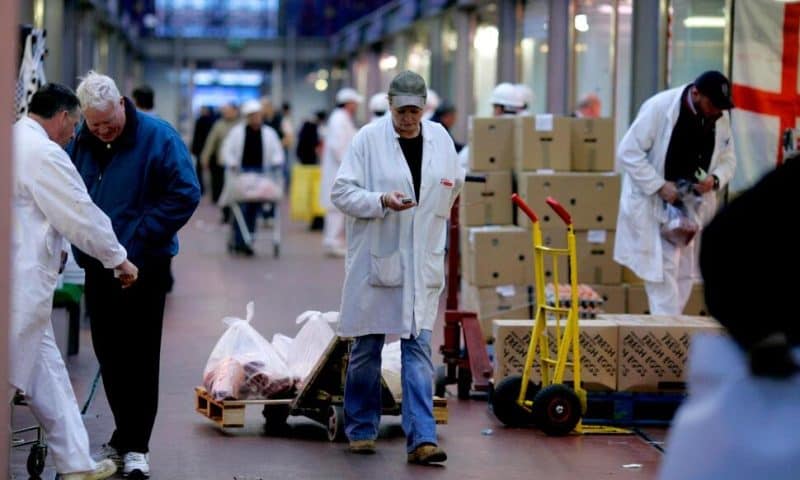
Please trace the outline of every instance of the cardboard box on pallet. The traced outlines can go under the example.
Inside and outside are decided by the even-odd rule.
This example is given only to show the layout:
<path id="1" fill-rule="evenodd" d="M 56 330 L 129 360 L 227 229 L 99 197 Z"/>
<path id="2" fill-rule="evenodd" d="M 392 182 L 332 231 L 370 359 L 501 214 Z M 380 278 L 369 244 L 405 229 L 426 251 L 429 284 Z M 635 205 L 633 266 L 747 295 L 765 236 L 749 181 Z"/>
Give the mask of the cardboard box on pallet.
<path id="1" fill-rule="evenodd" d="M 629 285 L 627 295 L 627 313 L 632 314 L 649 314 L 650 311 L 648 299 L 644 285 Z M 707 316 L 708 312 L 704 302 L 704 292 L 702 283 L 693 285 L 691 293 L 683 312 L 686 315 Z"/>
<path id="2" fill-rule="evenodd" d="M 573 118 L 571 122 L 571 147 L 572 155 L 571 170 L 576 171 L 601 172 L 614 170 L 614 123 L 612 118 Z"/>
<path id="3" fill-rule="evenodd" d="M 626 312 L 626 287 L 623 285 L 614 285 L 592 284 L 591 287 L 603 298 L 604 302 L 601 308 L 605 313 L 620 314 Z"/>
<path id="4" fill-rule="evenodd" d="M 487 342 L 493 340 L 493 320 L 500 319 L 522 319 L 531 318 L 532 306 L 534 300 L 533 287 L 525 285 L 508 285 L 492 287 L 479 287 L 469 284 L 462 279 L 461 288 L 461 301 L 463 310 L 476 312 L 485 338 Z"/>
<path id="5" fill-rule="evenodd" d="M 622 282 L 627 284 L 636 285 L 643 285 L 643 280 L 636 275 L 633 271 L 626 267 L 622 265 Z"/>
<path id="6" fill-rule="evenodd" d="M 465 226 L 500 225 L 509 225 L 513 223 L 511 195 L 512 195 L 512 179 L 510 171 L 498 171 L 494 172 L 477 172 L 476 175 L 482 175 L 486 177 L 486 183 L 477 183 L 471 182 L 465 183 L 460 196 L 459 215 L 459 224 Z"/>
<path id="7" fill-rule="evenodd" d="M 515 284 L 533 284 L 533 256 L 529 232 L 519 227 L 513 226 L 486 226 L 467 228 L 467 246 L 463 252 L 469 264 L 466 269 L 468 283 L 482 287 Z"/>
<path id="8" fill-rule="evenodd" d="M 567 117 L 558 117 L 549 114 L 530 116 L 516 116 L 515 151 L 515 169 L 519 171 L 533 171 L 541 169 L 549 169 L 557 171 L 569 171 L 571 166 L 570 140 L 571 128 L 571 119 Z"/>
<path id="9" fill-rule="evenodd" d="M 509 171 L 513 168 L 515 148 L 514 143 L 514 134 L 515 126 L 513 117 L 496 117 L 482 118 L 470 117 L 469 128 L 469 170 L 474 171 Z"/>
<path id="10" fill-rule="evenodd" d="M 617 383 L 618 330 L 616 323 L 602 320 L 580 320 L 581 374 L 585 388 L 593 390 L 615 390 Z M 495 365 L 494 378 L 495 384 L 507 376 L 522 373 L 532 332 L 533 320 L 496 320 L 493 322 L 495 357 Z M 555 321 L 548 321 L 548 328 L 552 356 L 556 355 L 555 339 Z M 535 362 L 531 372 L 531 380 L 535 383 L 541 382 L 541 372 L 539 364 Z M 565 380 L 572 380 L 572 368 L 568 367 L 565 372 Z"/>
<path id="11" fill-rule="evenodd" d="M 617 391 L 654 391 L 682 389 L 686 380 L 686 365 L 691 337 L 699 333 L 719 333 L 723 331 L 721 326 L 703 317 L 680 316 L 620 315 L 605 314 L 598 317 L 599 319 L 614 322 L 618 325 L 619 365 L 617 379 Z"/>
<path id="12" fill-rule="evenodd" d="M 563 222 L 544 201 L 548 196 L 553 197 L 562 204 L 571 215 L 575 230 L 599 229 L 604 230 L 615 230 L 619 205 L 620 187 L 620 176 L 614 173 L 560 172 L 526 172 L 518 175 L 518 190 L 520 195 L 538 215 L 543 228 L 562 226 Z M 518 214 L 518 222 L 521 227 L 530 228 L 530 222 L 526 216 Z"/>

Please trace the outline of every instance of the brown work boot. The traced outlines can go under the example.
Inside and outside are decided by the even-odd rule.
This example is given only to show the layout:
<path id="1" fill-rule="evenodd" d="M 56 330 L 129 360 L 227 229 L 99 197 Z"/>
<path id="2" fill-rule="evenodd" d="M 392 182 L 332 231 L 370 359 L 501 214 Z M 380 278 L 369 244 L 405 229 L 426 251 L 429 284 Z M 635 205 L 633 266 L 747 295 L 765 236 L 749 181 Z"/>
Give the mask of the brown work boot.
<path id="1" fill-rule="evenodd" d="M 351 453 L 360 454 L 374 454 L 376 451 L 376 445 L 374 440 L 354 440 L 349 442 L 349 449 Z"/>
<path id="2" fill-rule="evenodd" d="M 434 463 L 438 463 L 446 461 L 447 457 L 446 453 L 436 445 L 428 443 L 419 446 L 412 452 L 408 454 L 407 459 L 408 463 L 419 464 L 424 465 Z"/>

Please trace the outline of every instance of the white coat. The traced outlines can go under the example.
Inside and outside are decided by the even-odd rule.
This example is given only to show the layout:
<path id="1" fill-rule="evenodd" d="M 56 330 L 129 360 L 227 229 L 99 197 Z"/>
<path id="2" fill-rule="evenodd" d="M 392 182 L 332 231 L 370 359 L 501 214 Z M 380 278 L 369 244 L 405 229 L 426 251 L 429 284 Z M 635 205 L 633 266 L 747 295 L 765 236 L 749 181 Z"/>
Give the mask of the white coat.
<path id="1" fill-rule="evenodd" d="M 320 204 L 326 211 L 333 208 L 331 201 L 331 190 L 341 164 L 357 130 L 350 114 L 343 108 L 336 108 L 331 114 L 327 124 L 321 163 Z"/>
<path id="2" fill-rule="evenodd" d="M 667 438 L 666 451 L 660 470 L 659 480 L 701 480 L 710 479 L 747 480 L 751 479 L 792 480 L 797 478 L 800 470 L 800 373 L 786 379 L 774 379 L 753 376 L 750 372 L 748 358 L 734 341 L 724 335 L 699 335 L 692 338 L 688 370 L 689 395 L 676 414 Z M 800 361 L 800 348 L 794 351 L 795 362 Z"/>
<path id="3" fill-rule="evenodd" d="M 663 276 L 660 225 L 666 220 L 664 205 L 657 192 L 665 182 L 664 175 L 666 155 L 673 129 L 678 119 L 686 85 L 659 93 L 647 100 L 642 106 L 638 115 L 618 146 L 616 167 L 623 177 L 613 260 L 631 269 L 638 277 L 651 282 L 663 282 Z M 736 163 L 730 124 L 730 115 L 726 113 L 716 121 L 715 145 L 708 172 L 718 177 L 720 186 L 726 185 L 733 177 Z M 703 195 L 698 212 L 701 225 L 705 225 L 713 216 L 717 209 L 716 192 L 712 191 Z M 693 242 L 690 248 L 697 248 L 700 242 Z M 697 276 L 695 264 L 693 276 Z"/>
<path id="4" fill-rule="evenodd" d="M 383 192 L 402 191 L 407 197 L 415 198 L 412 176 L 401 148 L 390 116 L 385 116 L 361 129 L 355 137 L 336 178 L 331 195 L 332 204 L 347 215 L 346 231 L 347 241 L 346 271 L 340 315 L 340 334 L 344 336 L 360 336 L 368 334 L 398 334 L 405 338 L 418 334 L 420 329 L 433 329 L 444 284 L 444 262 L 446 226 L 451 207 L 463 184 L 465 172 L 459 165 L 451 137 L 440 124 L 422 120 L 423 145 L 420 196 L 417 206 L 400 212 L 382 208 L 380 198 Z"/>
<path id="5" fill-rule="evenodd" d="M 44 333 L 49 329 L 54 291 L 56 287 L 62 252 L 65 248 L 64 238 L 81 250 L 101 261 L 106 268 L 115 268 L 127 258 L 127 251 L 118 242 L 110 220 L 92 201 L 88 194 L 84 183 L 67 154 L 59 145 L 50 140 L 44 128 L 36 121 L 26 116 L 21 118 L 13 127 L 14 161 L 12 256 L 13 278 L 10 344 L 11 358 L 10 383 L 15 387 L 27 392 L 33 382 L 31 374 L 39 352 Z"/>
<path id="6" fill-rule="evenodd" d="M 244 148 L 246 122 L 241 122 L 233 126 L 224 139 L 220 149 L 221 164 L 227 167 L 238 167 L 241 165 Z M 261 128 L 263 168 L 266 170 L 273 166 L 278 166 L 284 164 L 284 151 L 280 140 L 274 129 L 264 124 Z"/>

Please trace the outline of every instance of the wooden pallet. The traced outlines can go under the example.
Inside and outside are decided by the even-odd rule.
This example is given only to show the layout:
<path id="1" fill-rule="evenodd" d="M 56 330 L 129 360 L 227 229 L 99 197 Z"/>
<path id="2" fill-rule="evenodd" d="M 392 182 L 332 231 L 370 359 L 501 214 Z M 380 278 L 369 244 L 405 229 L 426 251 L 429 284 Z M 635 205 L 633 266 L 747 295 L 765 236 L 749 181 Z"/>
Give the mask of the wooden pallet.
<path id="1" fill-rule="evenodd" d="M 447 424 L 449 419 L 448 414 L 447 403 L 447 399 L 445 398 L 434 396 L 433 399 L 433 413 L 436 424 Z"/>
<path id="2" fill-rule="evenodd" d="M 212 398 L 205 388 L 201 387 L 195 387 L 195 410 L 202 415 L 210 419 L 223 428 L 240 428 L 244 427 L 245 417 L 245 409 L 247 405 L 289 405 L 293 399 L 257 400 L 227 400 L 219 401 Z"/>

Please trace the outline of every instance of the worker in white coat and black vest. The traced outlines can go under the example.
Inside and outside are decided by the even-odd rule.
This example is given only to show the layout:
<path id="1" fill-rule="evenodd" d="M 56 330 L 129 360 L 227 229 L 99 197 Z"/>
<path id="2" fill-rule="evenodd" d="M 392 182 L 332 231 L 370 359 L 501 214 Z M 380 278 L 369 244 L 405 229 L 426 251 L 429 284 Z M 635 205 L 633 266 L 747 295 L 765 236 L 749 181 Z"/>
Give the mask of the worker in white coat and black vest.
<path id="1" fill-rule="evenodd" d="M 700 75 L 693 83 L 662 92 L 647 100 L 619 145 L 617 153 L 617 169 L 622 175 L 622 186 L 614 251 L 614 260 L 630 269 L 644 281 L 651 314 L 680 315 L 688 300 L 693 284 L 700 277 L 697 268 L 698 235 L 684 243 L 669 239 L 663 233 L 670 220 L 671 206 L 680 206 L 694 228 L 699 229 L 712 218 L 717 209 L 717 191 L 733 179 L 736 163 L 728 109 L 733 108 L 730 83 L 721 72 L 709 71 Z"/>
<path id="2" fill-rule="evenodd" d="M 111 460 L 95 462 L 90 455 L 88 437 L 63 359 L 55 341 L 51 319 L 52 306 L 60 265 L 66 260 L 64 239 L 96 258 L 107 268 L 116 270 L 123 286 L 133 284 L 139 271 L 127 258 L 126 250 L 118 241 L 108 217 L 93 203 L 79 174 L 63 148 L 73 136 L 80 117 L 79 101 L 73 92 L 64 86 L 49 84 L 42 87 L 31 99 L 28 116 L 22 117 L 13 127 L 14 151 L 13 229 L 12 248 L 13 281 L 10 337 L 11 385 L 23 393 L 34 415 L 47 433 L 48 448 L 60 477 L 67 480 L 105 479 L 114 474 L 116 467 Z"/>
<path id="3" fill-rule="evenodd" d="M 427 92 L 424 80 L 414 72 L 406 71 L 393 78 L 388 94 L 391 114 L 368 124 L 356 135 L 339 171 L 331 193 L 333 204 L 347 215 L 347 246 L 346 271 L 340 316 L 340 335 L 354 338 L 345 384 L 345 430 L 353 453 L 374 453 L 381 412 L 381 351 L 387 334 L 400 335 L 402 356 L 402 423 L 407 439 L 408 462 L 425 464 L 446 461 L 446 454 L 438 447 L 432 401 L 431 335 L 444 285 L 444 263 L 446 224 L 453 203 L 464 181 L 464 171 L 459 165 L 452 139 L 440 124 L 421 119 Z"/>
<path id="4" fill-rule="evenodd" d="M 357 130 L 354 119 L 359 104 L 363 102 L 363 97 L 351 88 L 343 88 L 337 92 L 336 98 L 337 108 L 333 110 L 327 123 L 321 165 L 320 204 L 326 211 L 323 236 L 323 248 L 328 256 L 342 257 L 345 253 L 344 242 L 344 214 L 337 209 L 331 202 L 331 189 L 345 155 Z"/>

